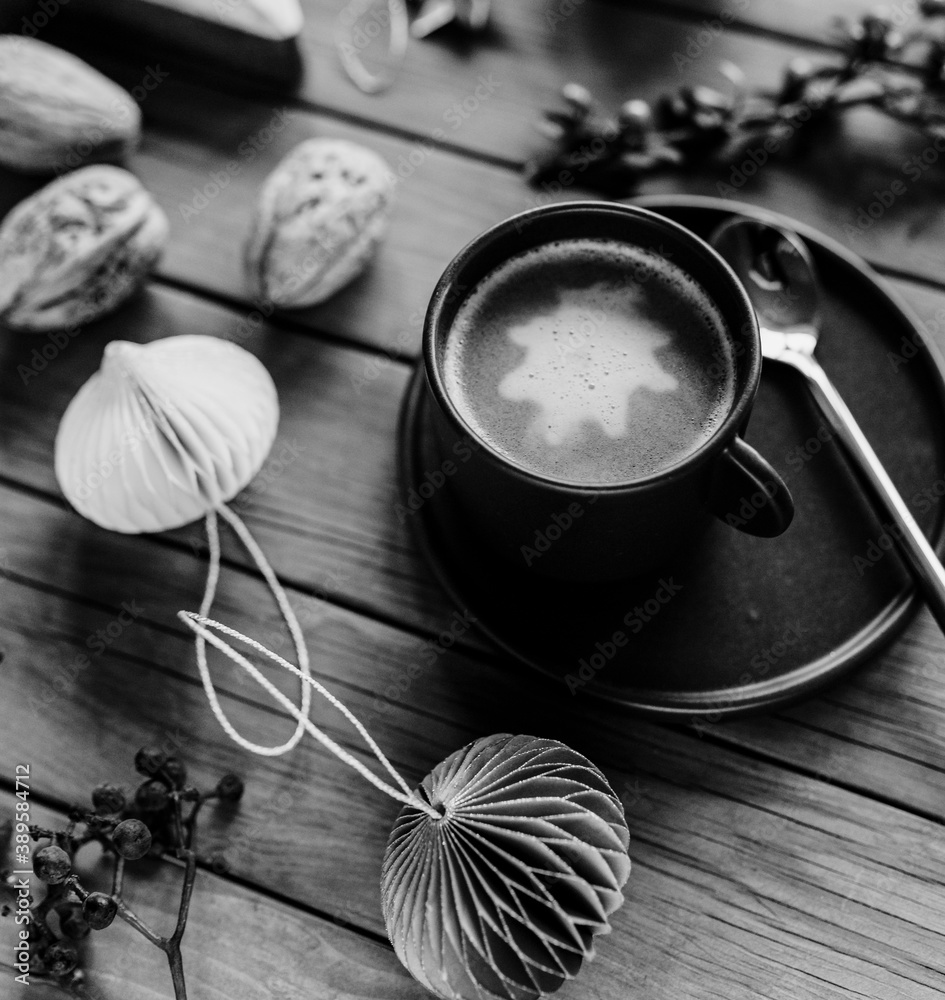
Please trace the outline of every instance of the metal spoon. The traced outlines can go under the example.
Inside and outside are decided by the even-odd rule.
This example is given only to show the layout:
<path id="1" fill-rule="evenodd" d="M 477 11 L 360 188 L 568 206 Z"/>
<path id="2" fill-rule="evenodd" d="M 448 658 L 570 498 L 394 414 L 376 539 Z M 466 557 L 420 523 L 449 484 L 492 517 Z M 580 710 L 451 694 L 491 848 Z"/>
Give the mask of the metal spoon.
<path id="1" fill-rule="evenodd" d="M 791 365 L 806 378 L 817 404 L 895 526 L 899 547 L 924 592 L 927 603 L 941 628 L 945 631 L 945 569 L 845 403 L 814 355 L 819 336 L 818 317 L 820 296 L 813 259 L 799 235 L 778 226 L 743 217 L 735 217 L 719 226 L 709 242 L 731 266 L 745 287 L 759 318 L 763 358 Z"/>

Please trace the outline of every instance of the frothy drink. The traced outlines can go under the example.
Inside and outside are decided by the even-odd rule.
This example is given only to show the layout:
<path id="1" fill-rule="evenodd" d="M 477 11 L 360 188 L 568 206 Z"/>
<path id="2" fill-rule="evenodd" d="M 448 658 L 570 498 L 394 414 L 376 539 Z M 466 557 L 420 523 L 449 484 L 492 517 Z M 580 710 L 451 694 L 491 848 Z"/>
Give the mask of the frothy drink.
<path id="1" fill-rule="evenodd" d="M 442 368 L 447 390 L 465 421 L 497 451 L 520 466 L 549 478 L 589 485 L 621 483 L 656 474 L 683 460 L 709 439 L 732 407 L 735 389 L 735 354 L 721 315 L 702 287 L 671 261 L 650 251 L 614 240 L 568 239 L 540 246 L 509 259 L 479 282 L 460 307 L 447 338 Z"/>

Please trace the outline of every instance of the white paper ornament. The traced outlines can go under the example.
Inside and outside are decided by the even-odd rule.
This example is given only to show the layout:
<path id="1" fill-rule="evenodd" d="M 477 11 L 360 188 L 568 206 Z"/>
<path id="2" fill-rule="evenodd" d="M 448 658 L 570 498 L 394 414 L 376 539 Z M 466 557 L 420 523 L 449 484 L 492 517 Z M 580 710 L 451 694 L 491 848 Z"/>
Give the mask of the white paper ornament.
<path id="1" fill-rule="evenodd" d="M 503 734 L 480 739 L 455 752 L 428 775 L 416 793 L 441 815 L 436 819 L 412 806 L 404 806 L 389 840 L 382 873 L 382 896 L 387 930 L 399 959 L 423 985 L 447 1000 L 536 998 L 555 990 L 578 972 L 584 960 L 593 957 L 593 937 L 610 931 L 609 917 L 623 902 L 622 888 L 630 875 L 629 836 L 622 806 L 603 775 L 588 759 L 555 740 Z"/>
<path id="2" fill-rule="evenodd" d="M 278 430 L 279 407 L 275 384 L 261 361 L 239 346 L 207 335 L 179 335 L 143 345 L 115 340 L 107 345 L 101 368 L 80 389 L 63 414 L 55 441 L 55 471 L 61 490 L 79 513 L 103 528 L 125 533 L 166 531 L 205 517 L 211 559 L 200 612 L 210 613 L 221 568 L 217 515 L 228 522 L 260 570 L 273 593 L 294 642 L 302 677 L 309 674 L 308 653 L 296 618 L 276 576 L 242 520 L 224 505 L 248 484 L 264 463 Z M 232 738 L 251 751 L 269 756 L 284 753 L 296 745 L 305 731 L 301 721 L 289 741 L 277 747 L 258 746 L 237 733 L 221 710 L 209 673 L 204 640 L 198 636 L 196 646 L 198 667 L 208 698 Z M 310 688 L 303 683 L 300 714 L 307 717 L 311 696 Z"/>
<path id="3" fill-rule="evenodd" d="M 609 917 L 624 903 L 622 890 L 630 874 L 629 835 L 622 806 L 605 777 L 587 758 L 556 740 L 501 734 L 471 742 L 442 762 L 412 791 L 356 717 L 313 678 L 302 679 L 337 707 L 356 728 L 398 787 L 381 779 L 296 710 L 290 701 L 248 660 L 215 633 L 231 636 L 301 677 L 299 670 L 263 645 L 205 616 L 181 611 L 181 620 L 249 673 L 323 745 L 404 806 L 389 837 L 383 865 L 381 891 L 386 926 L 397 956 L 417 980 L 445 1000 L 538 1000 L 578 974 L 584 960 L 593 958 L 595 935 L 610 932 Z"/>
<path id="4" fill-rule="evenodd" d="M 80 513 L 102 527 L 126 533 L 154 532 L 172 529 L 194 521 L 238 494 L 261 468 L 275 438 L 279 415 L 278 398 L 271 376 L 258 359 L 237 345 L 208 336 L 184 335 L 144 344 L 116 341 L 107 345 L 101 369 L 86 382 L 65 410 L 55 442 L 55 471 L 62 492 Z"/>

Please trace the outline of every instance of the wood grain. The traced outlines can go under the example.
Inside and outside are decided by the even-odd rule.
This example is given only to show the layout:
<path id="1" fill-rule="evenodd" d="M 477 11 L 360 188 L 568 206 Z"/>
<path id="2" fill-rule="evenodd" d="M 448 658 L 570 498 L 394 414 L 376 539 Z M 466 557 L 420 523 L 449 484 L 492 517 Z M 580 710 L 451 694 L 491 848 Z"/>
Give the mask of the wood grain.
<path id="1" fill-rule="evenodd" d="M 455 623 L 455 611 L 432 581 L 413 548 L 395 486 L 396 414 L 408 371 L 402 363 L 387 363 L 363 392 L 352 391 L 352 379 L 364 374 L 365 355 L 298 334 L 269 328 L 241 341 L 263 359 L 276 378 L 283 413 L 279 437 L 263 471 L 236 504 L 282 577 L 304 592 L 435 637 Z M 945 737 L 945 693 L 940 668 L 945 642 L 924 614 L 907 636 L 863 671 L 802 706 L 763 720 L 709 727 L 719 740 L 735 741 L 778 759 L 936 815 L 941 815 Z M 5 476 L 50 496 L 59 496 L 52 474 L 52 446 L 58 419 L 69 398 L 98 365 L 105 342 L 132 330 L 136 340 L 197 329 L 207 334 L 233 337 L 233 313 L 180 292 L 155 287 L 125 312 L 79 336 L 25 386 L 17 370 L 30 361 L 37 337 L 7 342 L 0 380 L 0 458 Z M 203 529 L 198 523 L 171 535 L 181 567 L 141 577 L 139 559 L 128 557 L 130 541 L 78 522 L 68 530 L 95 543 L 69 543 L 67 560 L 59 549 L 48 550 L 46 514 L 37 520 L 31 497 L 8 491 L 5 545 L 19 572 L 41 585 L 54 585 L 81 597 L 102 573 L 98 547 L 106 547 L 114 585 L 100 600 L 117 607 L 132 587 L 148 587 L 152 602 L 162 603 L 159 587 L 169 576 L 186 583 L 173 607 L 196 607 L 202 586 L 203 566 L 182 557 L 204 549 Z M 903 286 L 921 314 L 932 319 L 945 300 L 940 294 Z M 490 649 L 475 630 L 466 630 L 460 641 L 465 648 Z M 246 565 L 246 555 L 227 539 L 227 553 L 239 565 Z M 869 767 L 859 767 L 864 752 L 870 759 Z M 281 636 L 272 622 L 266 632 Z"/>
<path id="2" fill-rule="evenodd" d="M 146 140 L 131 164 L 172 218 L 172 243 L 155 283 L 117 315 L 71 338 L 4 338 L 0 344 L 0 740 L 4 758 L 33 764 L 37 803 L 61 807 L 103 777 L 134 785 L 131 756 L 147 740 L 179 749 L 202 784 L 233 768 L 247 776 L 247 798 L 235 815 L 208 816 L 205 848 L 225 858 L 229 877 L 202 875 L 186 955 L 198 996 L 290 1000 L 303 996 L 416 998 L 420 994 L 383 944 L 377 885 L 384 844 L 397 809 L 309 739 L 287 758 L 250 760 L 229 742 L 209 713 L 177 609 L 196 607 L 206 570 L 200 526 L 159 537 L 125 537 L 98 530 L 66 507 L 51 474 L 52 441 L 64 404 L 95 369 L 107 341 L 200 332 L 236 340 L 261 357 L 276 378 L 283 410 L 279 439 L 266 467 L 236 504 L 290 589 L 311 646 L 315 672 L 360 715 L 409 780 L 418 780 L 447 753 L 480 734 L 523 729 L 567 740 L 603 767 L 626 806 L 633 836 L 629 898 L 591 968 L 560 997 L 726 998 L 928 1000 L 945 992 L 945 667 L 945 641 L 925 611 L 890 650 L 816 698 L 769 716 L 722 725 L 666 728 L 554 689 L 497 654 L 462 622 L 427 574 L 396 511 L 395 420 L 432 286 L 448 260 L 475 233 L 525 206 L 585 194 L 577 183 L 549 193 L 528 188 L 517 168 L 542 145 L 532 125 L 568 78 L 588 83 L 608 110 L 633 93 L 650 98 L 689 82 L 719 85 L 718 62 L 731 57 L 756 85 L 774 85 L 792 54 L 823 55 L 830 16 L 862 10 L 855 0 L 831 0 L 814 10 L 801 1 L 667 0 L 666 6 L 583 0 L 563 22 L 547 17 L 566 8 L 556 0 L 496 4 L 495 29 L 472 46 L 450 32 L 414 46 L 394 88 L 370 99 L 351 86 L 335 63 L 331 34 L 341 2 L 308 2 L 298 90 L 276 88 L 270 66 L 214 65 L 85 28 L 62 3 L 41 36 L 78 51 L 130 89 L 164 76 L 143 94 Z M 945 185 L 937 168 L 912 178 L 905 168 L 924 143 L 864 112 L 831 134 L 807 135 L 807 150 L 788 163 L 766 163 L 742 183 L 732 168 L 705 169 L 647 181 L 643 190 L 718 193 L 781 210 L 833 235 L 890 272 L 919 279 L 898 284 L 940 346 L 945 346 L 941 261 Z M 391 232 L 369 273 L 324 307 L 265 322 L 247 299 L 239 261 L 255 190 L 280 157 L 304 137 L 333 134 L 376 148 L 402 177 Z M 116 927 L 97 948 L 93 972 L 102 1000 L 156 1000 L 169 990 L 162 959 Z M 264 586 L 230 541 L 216 614 L 281 650 L 289 647 Z M 282 741 L 291 727 L 252 682 L 213 660 L 223 703 L 238 727 L 263 741 Z M 157 921 L 170 910 L 172 876 L 164 872 L 134 901 Z M 0 173 L 0 213 L 34 189 L 39 180 Z M 312 718 L 357 754 L 353 735 L 326 705 L 316 704 Z M 727 8 L 741 23 L 703 40 L 704 21 Z M 4 5 L 3 16 L 18 18 L 40 8 L 17 2 Z M 893 179 L 909 182 L 880 212 Z"/>
<path id="3" fill-rule="evenodd" d="M 843 790 L 654 726 L 601 717 L 564 716 L 561 705 L 535 698 L 530 685 L 513 674 L 446 653 L 389 712 L 371 712 L 372 692 L 408 666 L 401 641 L 389 628 L 350 619 L 321 622 L 314 656 L 321 672 L 366 721 L 400 767 L 413 779 L 472 735 L 521 722 L 521 704 L 531 703 L 529 729 L 566 738 L 602 766 L 628 808 L 634 864 L 627 905 L 616 916 L 614 934 L 601 942 L 599 959 L 564 996 L 620 997 L 644 986 L 649 997 L 700 997 L 708 980 L 728 996 L 843 997 L 855 992 L 871 998 L 932 997 L 943 987 L 945 906 L 937 887 L 945 876 L 941 826 Z M 228 858 L 234 877 L 379 934 L 377 877 L 383 846 L 396 809 L 309 740 L 288 758 L 247 760 L 212 725 L 196 681 L 179 675 L 189 657 L 187 637 L 141 618 L 126 629 L 41 712 L 31 702 L 66 674 L 88 636 L 114 619 L 111 613 L 6 580 L 0 586 L 5 614 L 0 640 L 6 655 L 0 689 L 8 718 L 18 719 L 13 735 L 17 759 L 31 762 L 35 792 L 63 802 L 75 798 L 78 789 L 103 778 L 132 782 L 129 753 L 140 741 L 181 742 L 195 780 L 204 784 L 224 768 L 244 772 L 248 790 L 239 811 L 226 825 L 210 816 L 204 844 Z M 237 724 L 268 740 L 286 723 L 254 706 L 255 694 L 226 683 L 222 701 Z M 239 601 L 229 614 L 251 617 L 260 597 L 230 592 L 226 602 Z M 348 658 L 325 654 L 320 645 L 347 631 Z M 240 960 L 237 972 L 252 982 L 252 964 Z M 266 944 L 279 951 L 279 934 L 265 934 Z M 329 715 L 320 705 L 312 713 L 320 723 Z"/>
<path id="4" fill-rule="evenodd" d="M 378 97 L 364 96 L 342 77 L 330 51 L 330 8 L 319 4 L 309 14 L 305 50 L 310 77 L 297 95 L 250 90 L 250 97 L 234 95 L 240 81 L 227 79 L 228 94 L 195 82 L 190 64 L 162 63 L 169 75 L 141 105 L 150 128 L 143 152 L 132 164 L 174 219 L 172 250 L 163 272 L 177 279 L 245 302 L 240 260 L 252 200 L 261 179 L 292 145 L 311 134 L 340 134 L 378 149 L 403 177 L 392 233 L 371 273 L 326 306 L 297 317 L 303 322 L 342 332 L 398 352 L 414 341 L 429 292 L 446 262 L 471 236 L 513 212 L 547 200 L 587 196 L 579 177 L 556 193 L 529 188 L 517 170 L 452 156 L 447 150 L 495 157 L 514 167 L 543 147 L 533 126 L 544 108 L 556 105 L 559 86 L 574 76 L 591 86 L 605 108 L 612 110 L 631 93 L 652 99 L 685 83 L 723 84 L 716 69 L 721 59 L 737 60 L 754 86 L 774 86 L 784 64 L 799 48 L 729 30 L 691 65 L 676 65 L 693 25 L 681 19 L 586 0 L 561 28 L 551 29 L 536 10 L 543 0 L 500 6 L 496 39 L 460 57 L 443 41 L 415 45 L 398 86 Z M 924 140 L 868 111 L 861 111 L 835 130 L 798 132 L 807 148 L 789 161 L 744 162 L 649 179 L 640 192 L 679 191 L 728 196 L 775 209 L 822 229 L 875 263 L 940 282 L 940 246 L 945 236 L 945 217 L 940 210 L 945 184 L 940 166 L 916 168 L 913 157 L 938 153 Z M 138 85 L 152 62 L 132 49 L 120 56 L 97 35 L 91 40 L 55 34 L 129 88 Z M 261 133 L 284 106 L 295 118 L 262 149 L 254 149 Z M 213 191 L 214 177 L 226 179 L 225 189 L 195 216 L 181 217 L 181 206 L 200 204 L 203 191 Z"/>
<path id="5" fill-rule="evenodd" d="M 210 1000 L 297 1000 L 311 996 L 366 1000 L 383 996 L 395 1000 L 418 1000 L 429 995 L 402 967 L 391 949 L 346 927 L 343 920 L 326 919 L 259 894 L 204 870 L 199 872 L 183 946 L 184 967 L 189 995 Z M 85 1000 L 163 1000 L 172 994 L 170 977 L 164 955 L 118 919 L 107 930 L 93 933 L 81 946 L 82 966 L 87 974 Z M 141 918 L 160 933 L 167 931 L 179 900 L 180 868 L 146 861 L 127 867 L 127 900 Z M 28 986 L 13 982 L 15 974 L 9 963 L 15 929 L 12 919 L 0 919 L 0 988 L 9 1000 L 43 997 L 57 1000 L 69 994 L 33 977 Z M 79 871 L 88 887 L 107 888 L 108 880 L 94 848 L 79 856 Z M 65 815 L 33 802 L 30 821 L 55 829 L 65 827 Z M 7 791 L 0 794 L 0 815 L 12 815 L 14 799 Z M 39 893 L 39 883 L 32 879 L 33 890 Z M 10 860 L 0 855 L 0 866 Z"/>

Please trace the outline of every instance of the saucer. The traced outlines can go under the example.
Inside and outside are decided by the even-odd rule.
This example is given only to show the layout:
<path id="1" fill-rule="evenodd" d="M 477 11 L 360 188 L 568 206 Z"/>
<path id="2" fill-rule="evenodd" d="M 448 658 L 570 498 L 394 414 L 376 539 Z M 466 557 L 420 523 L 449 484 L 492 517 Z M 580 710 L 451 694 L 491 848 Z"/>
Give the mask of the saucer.
<path id="1" fill-rule="evenodd" d="M 452 501 L 448 485 L 428 493 L 409 517 L 414 537 L 442 587 L 503 651 L 582 696 L 596 696 L 651 716 L 682 719 L 727 717 L 772 708 L 808 695 L 868 658 L 905 626 L 921 603 L 883 518 L 875 513 L 797 372 L 767 361 L 746 438 L 776 467 L 792 491 L 797 513 L 789 531 L 775 539 L 753 538 L 715 521 L 696 549 L 654 577 L 596 587 L 551 581 L 497 559 L 464 523 Z M 941 553 L 945 488 L 945 365 L 935 349 L 920 340 L 915 318 L 876 274 L 838 243 L 790 219 L 733 202 L 690 196 L 649 197 L 633 203 L 663 214 L 705 238 L 731 214 L 751 215 L 799 231 L 813 253 L 824 291 L 819 356 L 924 530 Z M 401 487 L 405 495 L 425 483 L 424 472 L 438 467 L 426 432 L 424 374 L 418 366 L 403 400 L 399 429 Z"/>

